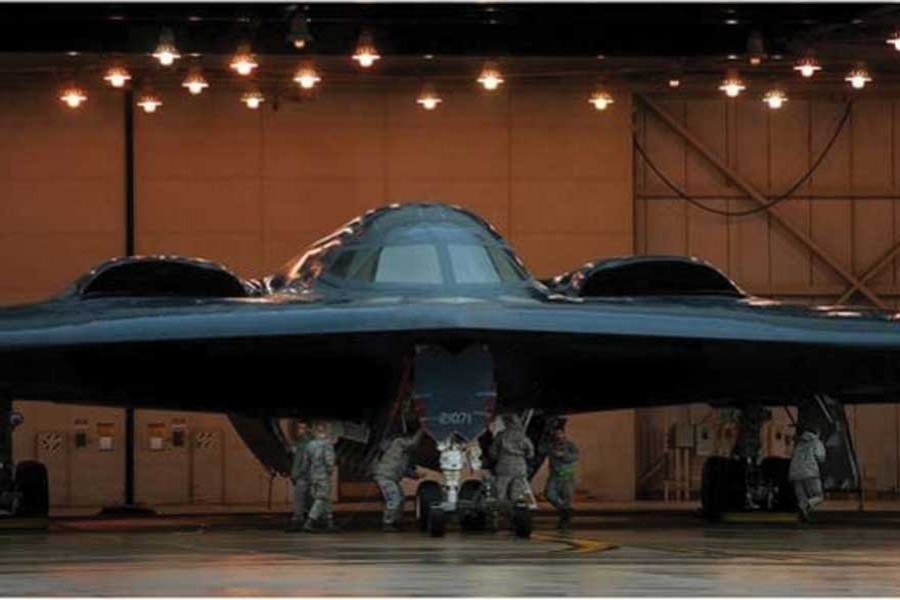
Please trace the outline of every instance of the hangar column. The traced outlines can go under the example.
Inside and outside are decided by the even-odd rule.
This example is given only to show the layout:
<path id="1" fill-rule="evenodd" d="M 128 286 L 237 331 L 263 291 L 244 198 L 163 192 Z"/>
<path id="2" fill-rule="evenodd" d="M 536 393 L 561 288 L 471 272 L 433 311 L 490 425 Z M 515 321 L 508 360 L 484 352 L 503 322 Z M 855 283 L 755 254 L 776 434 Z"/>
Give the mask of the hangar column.
<path id="1" fill-rule="evenodd" d="M 12 454 L 13 450 L 12 437 L 13 426 L 12 419 L 13 419 L 12 400 L 7 394 L 0 392 L 0 481 L 2 481 L 5 472 L 11 469 L 13 458 Z"/>

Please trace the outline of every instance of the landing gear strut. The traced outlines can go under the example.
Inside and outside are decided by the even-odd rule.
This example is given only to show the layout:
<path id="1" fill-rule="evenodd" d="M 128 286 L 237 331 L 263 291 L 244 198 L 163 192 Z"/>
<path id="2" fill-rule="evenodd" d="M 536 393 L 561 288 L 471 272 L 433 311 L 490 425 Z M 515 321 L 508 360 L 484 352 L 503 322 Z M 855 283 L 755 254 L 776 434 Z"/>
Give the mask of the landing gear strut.
<path id="1" fill-rule="evenodd" d="M 429 533 L 433 537 L 441 537 L 445 534 L 448 521 L 454 516 L 458 518 L 460 529 L 468 532 L 481 531 L 496 528 L 503 503 L 494 496 L 492 477 L 486 474 L 477 479 L 462 480 L 462 472 L 467 468 L 473 473 L 482 473 L 481 450 L 476 440 L 464 445 L 457 440 L 453 439 L 438 444 L 443 481 L 440 485 L 434 481 L 423 481 L 418 487 L 416 497 L 416 514 L 420 529 Z M 524 502 L 517 502 L 510 511 L 512 529 L 517 537 L 528 538 L 532 532 L 531 505 Z"/>
<path id="2" fill-rule="evenodd" d="M 45 517 L 49 514 L 49 485 L 47 469 L 42 463 L 35 461 L 23 461 L 16 465 L 13 461 L 12 434 L 14 429 L 25 420 L 21 413 L 13 411 L 11 398 L 0 393 L 0 516 Z"/>
<path id="3" fill-rule="evenodd" d="M 781 457 L 768 457 L 761 460 L 761 431 L 764 424 L 771 419 L 771 411 L 758 404 L 747 404 L 740 409 L 737 438 L 730 457 L 713 456 L 707 459 L 703 467 L 701 496 L 702 510 L 706 519 L 717 520 L 726 512 L 763 511 L 791 511 L 796 503 L 788 477 L 789 460 Z"/>

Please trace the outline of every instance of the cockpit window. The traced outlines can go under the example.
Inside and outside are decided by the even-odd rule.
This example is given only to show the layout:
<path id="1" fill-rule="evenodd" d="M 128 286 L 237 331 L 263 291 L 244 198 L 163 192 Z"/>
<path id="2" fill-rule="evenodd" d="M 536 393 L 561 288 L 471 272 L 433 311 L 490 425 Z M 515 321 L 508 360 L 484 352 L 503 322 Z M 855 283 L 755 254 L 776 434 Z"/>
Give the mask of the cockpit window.
<path id="1" fill-rule="evenodd" d="M 485 284 L 496 283 L 500 282 L 500 277 L 485 247 L 472 244 L 448 244 L 447 248 L 454 279 L 456 283 L 465 284 Z"/>
<path id="2" fill-rule="evenodd" d="M 442 274 L 436 245 L 431 244 L 407 244 L 409 245 L 387 246 L 382 248 L 375 273 L 375 283 L 404 284 L 424 284 L 437 285 L 443 282 Z"/>
<path id="3" fill-rule="evenodd" d="M 381 246 L 357 246 L 345 247 L 339 251 L 326 269 L 328 278 L 356 282 L 423 285 L 461 284 L 466 285 L 487 285 L 520 281 L 526 277 L 516 266 L 513 258 L 500 247 L 461 243 L 435 244 L 422 243 Z"/>

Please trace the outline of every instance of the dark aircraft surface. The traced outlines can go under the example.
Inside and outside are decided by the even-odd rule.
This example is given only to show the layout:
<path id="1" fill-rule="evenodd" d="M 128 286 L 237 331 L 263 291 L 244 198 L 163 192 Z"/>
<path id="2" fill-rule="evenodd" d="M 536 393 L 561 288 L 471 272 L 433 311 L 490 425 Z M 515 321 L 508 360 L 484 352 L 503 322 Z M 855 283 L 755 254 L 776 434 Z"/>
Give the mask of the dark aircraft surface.
<path id="1" fill-rule="evenodd" d="M 482 438 L 494 413 L 528 413 L 530 434 L 539 438 L 554 417 L 577 412 L 697 402 L 731 406 L 788 405 L 820 408 L 834 428 L 841 424 L 840 403 L 895 402 L 900 384 L 900 326 L 897 314 L 845 307 L 801 307 L 748 296 L 717 269 L 699 260 L 680 257 L 633 257 L 598 261 L 544 283 L 537 281 L 493 227 L 467 210 L 440 204 L 407 204 L 372 210 L 313 245 L 275 274 L 260 280 L 243 280 L 222 267 L 203 260 L 162 256 L 114 259 L 98 266 L 58 297 L 42 303 L 0 310 L 0 393 L 8 398 L 229 413 L 248 445 L 272 470 L 285 471 L 284 445 L 270 419 L 281 417 L 325 419 L 344 424 L 347 462 L 360 467 L 371 460 L 383 435 L 399 429 L 413 413 L 438 446 Z"/>

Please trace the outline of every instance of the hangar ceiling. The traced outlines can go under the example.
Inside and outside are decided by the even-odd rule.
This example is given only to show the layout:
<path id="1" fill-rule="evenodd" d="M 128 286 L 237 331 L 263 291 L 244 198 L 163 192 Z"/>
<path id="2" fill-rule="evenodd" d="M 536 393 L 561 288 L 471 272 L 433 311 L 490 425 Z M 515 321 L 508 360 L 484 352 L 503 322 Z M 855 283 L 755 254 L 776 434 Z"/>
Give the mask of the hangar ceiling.
<path id="1" fill-rule="evenodd" d="M 721 78 L 723 69 L 738 67 L 758 78 L 791 77 L 794 61 L 810 51 L 832 67 L 816 78 L 842 85 L 844 73 L 858 61 L 864 61 L 882 82 L 900 75 L 899 55 L 884 41 L 900 22 L 900 6 L 864 3 L 702 4 L 527 4 L 480 2 L 461 4 L 392 3 L 254 4 L 162 4 L 144 3 L 52 5 L 7 4 L 0 9 L 0 74 L 16 70 L 16 65 L 52 60 L 57 68 L 80 71 L 103 67 L 118 54 L 131 62 L 152 52 L 164 27 L 172 30 L 182 52 L 207 67 L 222 67 L 220 57 L 232 55 L 241 42 L 249 43 L 256 54 L 265 55 L 268 68 L 260 77 L 274 77 L 279 68 L 292 69 L 300 57 L 314 57 L 334 74 L 354 75 L 347 59 L 363 30 L 371 32 L 381 54 L 391 59 L 382 62 L 371 80 L 383 75 L 440 78 L 468 77 L 470 62 L 490 58 L 514 62 L 521 75 L 595 77 L 641 86 L 675 72 Z M 293 47 L 288 38 L 296 18 L 305 21 L 312 39 L 301 51 Z M 760 52 L 766 60 L 749 70 L 748 57 Z M 65 54 L 76 52 L 81 56 L 67 61 Z"/>

